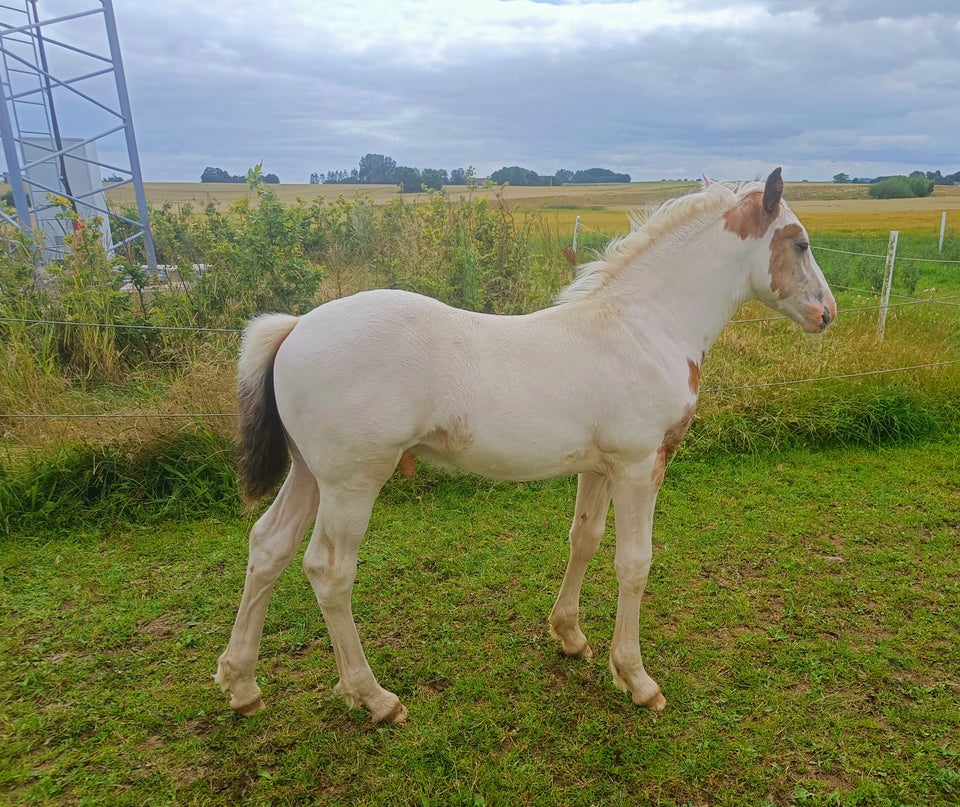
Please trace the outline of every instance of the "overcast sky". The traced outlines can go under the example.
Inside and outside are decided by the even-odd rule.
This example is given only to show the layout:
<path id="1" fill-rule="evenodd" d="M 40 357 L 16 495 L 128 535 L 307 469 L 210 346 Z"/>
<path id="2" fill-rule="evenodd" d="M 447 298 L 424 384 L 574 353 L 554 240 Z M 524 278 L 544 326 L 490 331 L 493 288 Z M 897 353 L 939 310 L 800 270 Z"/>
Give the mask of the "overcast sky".
<path id="1" fill-rule="evenodd" d="M 307 182 L 311 173 L 354 168 L 366 152 L 389 155 L 403 166 L 442 168 L 475 166 L 479 177 L 505 165 L 520 165 L 542 174 L 596 167 L 629 173 L 634 180 L 711 176 L 723 179 L 752 178 L 782 164 L 787 180 L 824 180 L 840 172 L 866 177 L 916 170 L 960 171 L 960 0 L 739 0 L 635 0 L 271 0 L 113 0 L 143 172 L 146 181 L 197 181 L 206 165 L 240 174 L 259 161 L 284 182 Z M 42 18 L 97 4 L 96 0 L 39 0 Z M 63 103 L 63 135 L 88 135 L 82 115 Z M 70 40 L 85 23 L 76 23 L 56 34 Z"/>

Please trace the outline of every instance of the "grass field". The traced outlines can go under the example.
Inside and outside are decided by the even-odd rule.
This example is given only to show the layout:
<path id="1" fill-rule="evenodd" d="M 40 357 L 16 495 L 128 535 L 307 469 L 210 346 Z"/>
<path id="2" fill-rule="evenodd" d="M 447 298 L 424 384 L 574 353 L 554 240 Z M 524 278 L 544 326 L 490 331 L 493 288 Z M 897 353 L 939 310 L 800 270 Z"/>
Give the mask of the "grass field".
<path id="1" fill-rule="evenodd" d="M 610 645 L 616 599 L 610 537 L 592 565 L 584 595 L 584 627 L 598 652 L 595 662 L 561 658 L 545 624 L 565 563 L 565 533 L 574 493 L 572 479 L 513 486 L 423 474 L 391 482 L 379 503 L 364 548 L 354 603 L 359 628 L 375 671 L 411 708 L 408 726 L 373 728 L 331 692 L 337 675 L 326 630 L 301 569 L 295 566 L 281 580 L 265 629 L 259 673 L 269 709 L 249 720 L 232 715 L 210 676 L 226 640 L 242 582 L 248 519 L 198 520 L 147 528 L 126 524 L 56 540 L 22 538 L 2 546 L 0 602 L 0 802 L 44 804 L 747 805 L 953 805 L 960 799 L 960 723 L 957 642 L 960 631 L 960 441 L 936 445 L 888 450 L 794 451 L 759 457 L 686 458 L 673 463 L 658 506 L 653 572 L 641 612 L 642 644 L 649 670 L 659 679 L 670 705 L 660 716 L 636 708 L 610 682 L 603 655 Z"/>
<path id="2" fill-rule="evenodd" d="M 960 803 L 960 365 L 795 385 L 791 382 L 956 359 L 960 340 L 960 266 L 935 261 L 940 208 L 948 210 L 948 259 L 959 260 L 952 192 L 913 209 L 866 200 L 822 198 L 839 186 L 802 183 L 787 189 L 814 235 L 817 259 L 836 281 L 841 317 L 824 335 L 807 338 L 754 303 L 725 331 L 705 363 L 698 419 L 667 472 L 654 527 L 654 566 L 641 610 L 641 642 L 647 666 L 670 702 L 662 715 L 636 709 L 612 684 L 606 665 L 616 605 L 612 522 L 584 589 L 582 622 L 597 654 L 594 662 L 561 658 L 545 624 L 564 568 L 575 480 L 508 485 L 420 469 L 413 479 L 393 478 L 380 498 L 364 545 L 353 606 L 373 669 L 410 709 L 409 725 L 374 728 L 332 692 L 337 672 L 324 624 L 302 571 L 296 565 L 282 577 L 267 619 L 258 673 L 269 710 L 249 720 L 233 715 L 211 678 L 238 604 L 253 514 L 241 514 L 230 462 L 231 416 L 167 421 L 153 415 L 232 411 L 235 333 L 191 342 L 189 362 L 132 368 L 117 384 L 56 377 L 54 386 L 18 387 L 15 411 L 131 414 L 131 418 L 0 420 L 0 804 L 234 805 L 299 804 L 481 805 L 772 805 L 948 807 Z M 587 249 L 626 229 L 625 209 L 682 189 L 641 182 L 644 198 L 628 204 L 634 185 L 576 190 L 585 195 L 508 197 L 545 220 L 544 248 L 554 253 L 580 213 Z M 877 339 L 874 289 L 884 260 L 846 253 L 883 254 L 888 229 L 902 230 L 896 289 L 885 340 Z M 942 304 L 913 305 L 923 297 L 946 298 Z"/>

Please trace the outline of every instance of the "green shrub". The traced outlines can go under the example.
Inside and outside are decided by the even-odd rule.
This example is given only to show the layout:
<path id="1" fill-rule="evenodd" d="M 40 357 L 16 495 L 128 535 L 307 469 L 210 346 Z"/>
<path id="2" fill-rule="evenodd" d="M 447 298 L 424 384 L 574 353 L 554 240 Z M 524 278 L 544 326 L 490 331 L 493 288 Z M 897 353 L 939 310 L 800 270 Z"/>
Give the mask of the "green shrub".
<path id="1" fill-rule="evenodd" d="M 922 174 L 916 173 L 908 177 L 900 175 L 884 178 L 869 185 L 868 194 L 870 198 L 882 199 L 920 197 L 928 196 L 932 193 L 934 186 L 933 180 L 929 180 Z"/>

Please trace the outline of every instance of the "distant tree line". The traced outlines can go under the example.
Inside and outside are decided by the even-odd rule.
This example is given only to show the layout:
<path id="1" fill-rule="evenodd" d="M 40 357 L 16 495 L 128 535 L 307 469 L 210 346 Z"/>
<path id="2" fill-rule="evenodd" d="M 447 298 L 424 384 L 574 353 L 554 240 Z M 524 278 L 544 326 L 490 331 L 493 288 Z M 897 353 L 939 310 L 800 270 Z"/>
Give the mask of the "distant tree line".
<path id="1" fill-rule="evenodd" d="M 843 173 L 835 174 L 832 180 L 836 183 L 852 183 L 869 184 L 868 195 L 872 198 L 904 198 L 929 196 L 936 185 L 960 185 L 960 171 L 953 174 L 944 175 L 938 170 L 933 172 L 914 171 L 908 176 L 900 175 L 871 178 L 852 178 L 847 174 Z"/>
<path id="2" fill-rule="evenodd" d="M 593 168 L 574 172 L 566 169 L 560 169 L 553 175 L 542 176 L 531 170 L 516 166 L 500 168 L 491 174 L 491 179 L 498 184 L 508 182 L 512 185 L 527 186 L 561 185 L 566 184 L 621 183 L 628 183 L 632 180 L 629 174 L 622 174 L 613 172 L 607 169 Z"/>
<path id="3" fill-rule="evenodd" d="M 368 153 L 360 160 L 358 168 L 348 170 L 335 170 L 324 173 L 312 173 L 309 180 L 311 184 L 397 184 L 403 192 L 418 192 L 424 188 L 438 190 L 447 185 L 467 185 L 474 179 L 475 171 L 473 167 L 452 169 L 449 173 L 446 169 L 419 168 L 397 165 L 395 160 L 385 155 Z M 542 176 L 531 170 L 517 166 L 502 168 L 492 173 L 490 178 L 494 183 L 525 186 L 600 183 L 627 183 L 631 181 L 630 174 L 620 174 L 600 168 L 576 171 L 561 169 L 551 176 Z"/>
<path id="4" fill-rule="evenodd" d="M 200 181 L 204 183 L 246 183 L 248 178 L 247 175 L 232 175 L 223 169 L 216 167 L 206 167 L 202 173 Z M 275 174 L 272 173 L 262 174 L 262 181 L 269 184 L 279 184 L 281 179 Z"/>
<path id="5" fill-rule="evenodd" d="M 448 184 L 459 185 L 468 184 L 474 177 L 474 168 L 456 168 L 448 172 L 446 169 L 426 168 L 422 169 L 406 166 L 399 166 L 394 159 L 384 155 L 368 153 L 360 160 L 358 168 L 350 170 L 334 170 L 323 173 L 312 173 L 309 178 L 310 184 L 395 184 L 401 187 L 402 192 L 419 192 L 424 188 L 438 190 Z"/>

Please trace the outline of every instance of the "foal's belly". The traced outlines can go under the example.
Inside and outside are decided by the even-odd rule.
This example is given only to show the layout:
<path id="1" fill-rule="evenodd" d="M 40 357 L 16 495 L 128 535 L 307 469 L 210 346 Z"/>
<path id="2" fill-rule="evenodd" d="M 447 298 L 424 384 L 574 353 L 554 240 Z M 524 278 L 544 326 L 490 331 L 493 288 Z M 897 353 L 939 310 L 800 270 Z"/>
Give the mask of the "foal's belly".
<path id="1" fill-rule="evenodd" d="M 474 473 L 490 478 L 513 481 L 530 481 L 574 474 L 589 471 L 601 472 L 608 466 L 609 460 L 593 445 L 557 447 L 539 446 L 520 439 L 512 444 L 500 444 L 490 441 L 479 443 L 475 440 L 466 445 L 451 445 L 444 438 L 428 437 L 408 451 L 431 464 L 450 470 Z"/>

